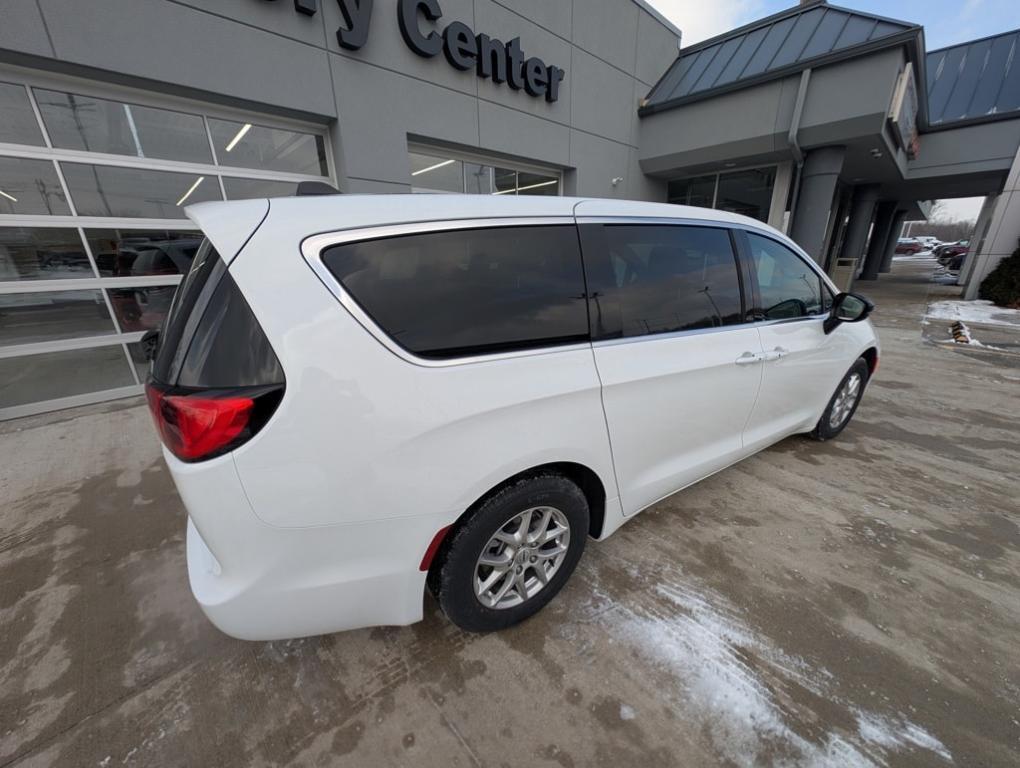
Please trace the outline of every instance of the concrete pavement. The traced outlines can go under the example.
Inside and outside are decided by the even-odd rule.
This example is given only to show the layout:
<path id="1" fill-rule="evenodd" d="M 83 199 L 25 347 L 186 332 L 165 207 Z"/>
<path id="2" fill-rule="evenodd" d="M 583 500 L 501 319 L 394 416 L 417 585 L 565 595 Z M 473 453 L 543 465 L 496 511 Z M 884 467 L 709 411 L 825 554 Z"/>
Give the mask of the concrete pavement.
<path id="1" fill-rule="evenodd" d="M 380 628 L 290 642 L 246 643 L 227 639 L 207 623 L 189 594 L 184 561 L 184 512 L 163 465 L 146 410 L 134 401 L 0 424 L 0 766 L 446 766 L 955 765 L 1016 765 L 1020 760 L 1020 371 L 990 355 L 968 356 L 923 342 L 920 328 L 931 267 L 907 262 L 861 290 L 874 296 L 883 348 L 880 371 L 848 431 L 828 444 L 794 437 L 653 507 L 604 543 L 591 543 L 567 589 L 539 616 L 511 631 L 485 636 L 460 633 L 427 600 L 425 621 L 409 628 Z"/>

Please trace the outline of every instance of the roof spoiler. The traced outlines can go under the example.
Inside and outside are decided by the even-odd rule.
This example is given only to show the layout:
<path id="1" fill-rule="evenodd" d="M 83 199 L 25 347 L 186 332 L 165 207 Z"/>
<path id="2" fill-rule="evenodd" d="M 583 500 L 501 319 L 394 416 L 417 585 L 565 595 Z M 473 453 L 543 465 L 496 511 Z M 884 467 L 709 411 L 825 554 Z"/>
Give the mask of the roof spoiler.
<path id="1" fill-rule="evenodd" d="M 187 217 L 201 229 L 204 236 L 210 240 L 225 264 L 229 264 L 265 220 L 269 212 L 270 204 L 267 199 L 250 199 L 227 203 L 219 202 L 206 202 L 190 205 L 184 210 Z"/>
<path id="2" fill-rule="evenodd" d="M 298 183 L 297 189 L 294 196 L 336 195 L 341 194 L 339 190 L 324 182 L 318 181 L 304 181 Z"/>

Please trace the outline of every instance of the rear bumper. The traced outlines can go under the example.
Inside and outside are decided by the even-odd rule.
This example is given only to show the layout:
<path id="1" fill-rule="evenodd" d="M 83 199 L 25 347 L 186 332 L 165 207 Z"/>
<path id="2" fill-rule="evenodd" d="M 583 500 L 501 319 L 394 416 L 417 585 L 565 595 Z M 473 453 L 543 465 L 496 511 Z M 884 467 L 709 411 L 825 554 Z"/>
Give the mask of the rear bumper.
<path id="1" fill-rule="evenodd" d="M 271 640 L 309 636 L 369 626 L 410 624 L 422 619 L 425 573 L 419 570 L 421 559 L 436 531 L 449 523 L 441 514 L 307 528 L 284 528 L 269 526 L 256 517 L 241 486 L 232 458 L 227 456 L 200 464 L 184 464 L 168 454 L 166 459 L 188 512 L 187 553 L 189 580 L 193 594 L 210 621 L 227 635 L 246 640 Z"/>
<path id="2" fill-rule="evenodd" d="M 264 641 L 317 635 L 369 626 L 410 624 L 422 619 L 425 573 L 411 570 L 378 573 L 365 569 L 362 575 L 334 573 L 323 578 L 323 574 L 332 570 L 326 562 L 313 563 L 311 558 L 299 557 L 270 573 L 240 582 L 224 571 L 189 517 L 187 536 L 188 575 L 193 594 L 209 620 L 224 633 L 239 639 Z"/>

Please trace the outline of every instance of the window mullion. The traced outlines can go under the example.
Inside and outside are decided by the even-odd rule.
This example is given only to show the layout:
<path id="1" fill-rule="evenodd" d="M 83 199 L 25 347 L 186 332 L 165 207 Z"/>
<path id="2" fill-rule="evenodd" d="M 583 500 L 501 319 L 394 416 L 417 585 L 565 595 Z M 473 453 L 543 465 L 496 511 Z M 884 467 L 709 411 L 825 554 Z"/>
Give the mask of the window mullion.
<path id="1" fill-rule="evenodd" d="M 53 145 L 41 114 L 41 112 L 36 101 L 34 92 L 32 86 L 25 85 L 28 95 L 29 101 L 34 113 L 39 126 L 47 149 L 52 149 Z"/>

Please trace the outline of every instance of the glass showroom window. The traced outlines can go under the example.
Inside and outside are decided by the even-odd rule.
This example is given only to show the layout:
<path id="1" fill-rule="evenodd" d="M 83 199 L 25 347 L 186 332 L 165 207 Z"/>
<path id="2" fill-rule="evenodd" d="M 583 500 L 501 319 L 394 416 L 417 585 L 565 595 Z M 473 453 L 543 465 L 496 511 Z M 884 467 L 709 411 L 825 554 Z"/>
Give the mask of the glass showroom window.
<path id="1" fill-rule="evenodd" d="M 411 151 L 409 154 L 412 192 L 449 192 L 475 194 L 550 195 L 555 196 L 560 194 L 560 177 L 556 175 L 515 168 L 472 162 L 438 154 Z"/>
<path id="2" fill-rule="evenodd" d="M 40 75 L 28 83 L 0 70 L 0 277 L 0 419 L 139 393 L 148 369 L 140 342 L 142 335 L 164 322 L 177 285 L 189 268 L 203 238 L 182 211 L 190 203 L 293 195 L 300 181 L 331 179 L 327 143 L 321 131 L 253 117 L 251 122 L 235 114 L 211 114 L 203 105 L 150 103 L 149 97 L 101 92 L 86 84 L 67 85 L 62 79 Z"/>
<path id="3" fill-rule="evenodd" d="M 668 199 L 670 203 L 711 208 L 742 214 L 764 222 L 768 221 L 776 178 L 776 167 L 770 166 L 702 176 L 668 182 Z"/>

